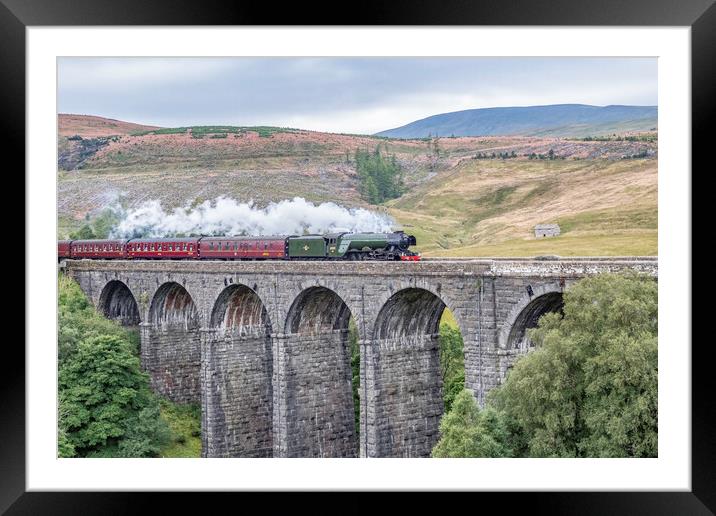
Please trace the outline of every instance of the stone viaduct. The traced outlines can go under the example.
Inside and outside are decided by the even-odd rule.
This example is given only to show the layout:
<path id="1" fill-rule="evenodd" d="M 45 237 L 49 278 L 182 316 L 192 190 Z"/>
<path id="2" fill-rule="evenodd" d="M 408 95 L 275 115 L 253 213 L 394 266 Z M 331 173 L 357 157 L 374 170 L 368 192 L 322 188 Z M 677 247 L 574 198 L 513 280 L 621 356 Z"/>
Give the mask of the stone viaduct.
<path id="1" fill-rule="evenodd" d="M 438 337 L 439 320 L 446 306 L 452 311 L 463 335 L 466 385 L 482 404 L 486 393 L 501 382 L 516 358 L 531 348 L 526 333 L 543 313 L 562 309 L 562 292 L 581 277 L 630 269 L 658 276 L 656 258 L 538 259 L 433 260 L 420 262 L 324 262 L 110 261 L 70 260 L 60 264 L 105 315 L 141 329 L 141 365 L 149 373 L 153 390 L 175 401 L 202 404 L 202 456 L 212 457 L 428 457 L 437 437 L 443 409 Z M 348 331 L 351 316 L 357 327 L 360 350 L 360 429 L 356 429 Z"/>

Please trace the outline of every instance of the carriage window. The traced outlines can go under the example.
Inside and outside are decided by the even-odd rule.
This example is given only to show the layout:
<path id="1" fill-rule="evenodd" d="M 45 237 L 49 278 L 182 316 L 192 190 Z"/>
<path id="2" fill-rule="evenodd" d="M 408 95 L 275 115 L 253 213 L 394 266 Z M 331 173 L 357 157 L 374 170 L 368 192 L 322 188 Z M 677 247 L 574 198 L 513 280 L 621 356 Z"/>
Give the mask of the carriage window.
<path id="1" fill-rule="evenodd" d="M 183 250 L 186 251 L 188 247 L 186 243 L 184 243 L 183 246 Z"/>
<path id="2" fill-rule="evenodd" d="M 149 248 L 148 244 L 145 243 L 143 247 L 143 249 L 145 252 L 149 250 Z"/>
<path id="3" fill-rule="evenodd" d="M 214 249 L 214 245 L 213 242 L 210 242 L 209 249 L 212 250 Z"/>
<path id="4" fill-rule="evenodd" d="M 224 250 L 227 251 L 229 250 L 229 245 L 230 244 L 226 243 L 224 245 Z"/>
<path id="5" fill-rule="evenodd" d="M 189 251 L 193 251 L 193 246 L 191 243 L 189 246 Z"/>
<path id="6" fill-rule="evenodd" d="M 264 245 L 264 249 L 267 250 L 268 248 L 268 243 L 265 243 Z"/>

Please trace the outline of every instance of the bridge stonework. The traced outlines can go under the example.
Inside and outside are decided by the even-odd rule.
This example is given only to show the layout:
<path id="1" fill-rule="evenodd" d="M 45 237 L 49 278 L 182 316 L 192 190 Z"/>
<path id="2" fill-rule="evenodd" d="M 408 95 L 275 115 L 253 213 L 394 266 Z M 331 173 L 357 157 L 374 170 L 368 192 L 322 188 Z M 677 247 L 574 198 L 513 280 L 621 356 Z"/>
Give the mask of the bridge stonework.
<path id="1" fill-rule="evenodd" d="M 439 437 L 439 424 L 443 411 L 438 331 L 440 318 L 446 306 L 453 312 L 464 341 L 465 383 L 482 405 L 488 392 L 502 382 L 514 361 L 531 349 L 526 333 L 543 313 L 562 309 L 562 293 L 582 277 L 630 269 L 657 277 L 658 266 L 656 258 L 632 258 L 536 260 L 520 259 L 428 260 L 421 262 L 257 262 L 121 261 L 69 260 L 60 264 L 104 314 L 125 324 L 140 326 L 142 367 L 150 374 L 153 390 L 179 403 L 202 403 L 202 456 L 213 457 L 427 457 Z M 356 323 L 360 352 L 360 426 L 356 429 L 348 326 L 351 316 Z"/>

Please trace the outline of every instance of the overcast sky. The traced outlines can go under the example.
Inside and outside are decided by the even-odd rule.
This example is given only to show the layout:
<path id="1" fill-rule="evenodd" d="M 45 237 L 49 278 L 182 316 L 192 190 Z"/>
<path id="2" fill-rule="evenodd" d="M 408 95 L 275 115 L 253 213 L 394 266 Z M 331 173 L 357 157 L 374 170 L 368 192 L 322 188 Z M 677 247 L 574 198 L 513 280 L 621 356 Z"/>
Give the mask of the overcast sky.
<path id="1" fill-rule="evenodd" d="M 637 105 L 657 105 L 657 58 L 58 58 L 58 112 L 101 116 L 132 122 L 169 127 L 193 125 L 271 125 L 334 132 L 369 134 L 396 127 L 435 114 L 474 108 L 575 103 L 598 105 L 620 104 Z"/>

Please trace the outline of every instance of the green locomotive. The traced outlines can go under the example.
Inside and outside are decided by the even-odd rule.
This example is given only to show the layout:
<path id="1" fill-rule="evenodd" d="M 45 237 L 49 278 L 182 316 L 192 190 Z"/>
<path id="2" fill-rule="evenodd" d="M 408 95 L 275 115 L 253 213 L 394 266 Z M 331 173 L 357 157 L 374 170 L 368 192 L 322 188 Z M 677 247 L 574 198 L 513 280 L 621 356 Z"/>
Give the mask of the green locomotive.
<path id="1" fill-rule="evenodd" d="M 292 236 L 287 238 L 287 256 L 291 259 L 323 259 L 366 260 L 392 260 L 415 261 L 420 260 L 420 254 L 409 250 L 410 246 L 416 245 L 416 238 L 399 231 L 392 233 L 356 233 L 344 232 L 319 235 Z"/>

